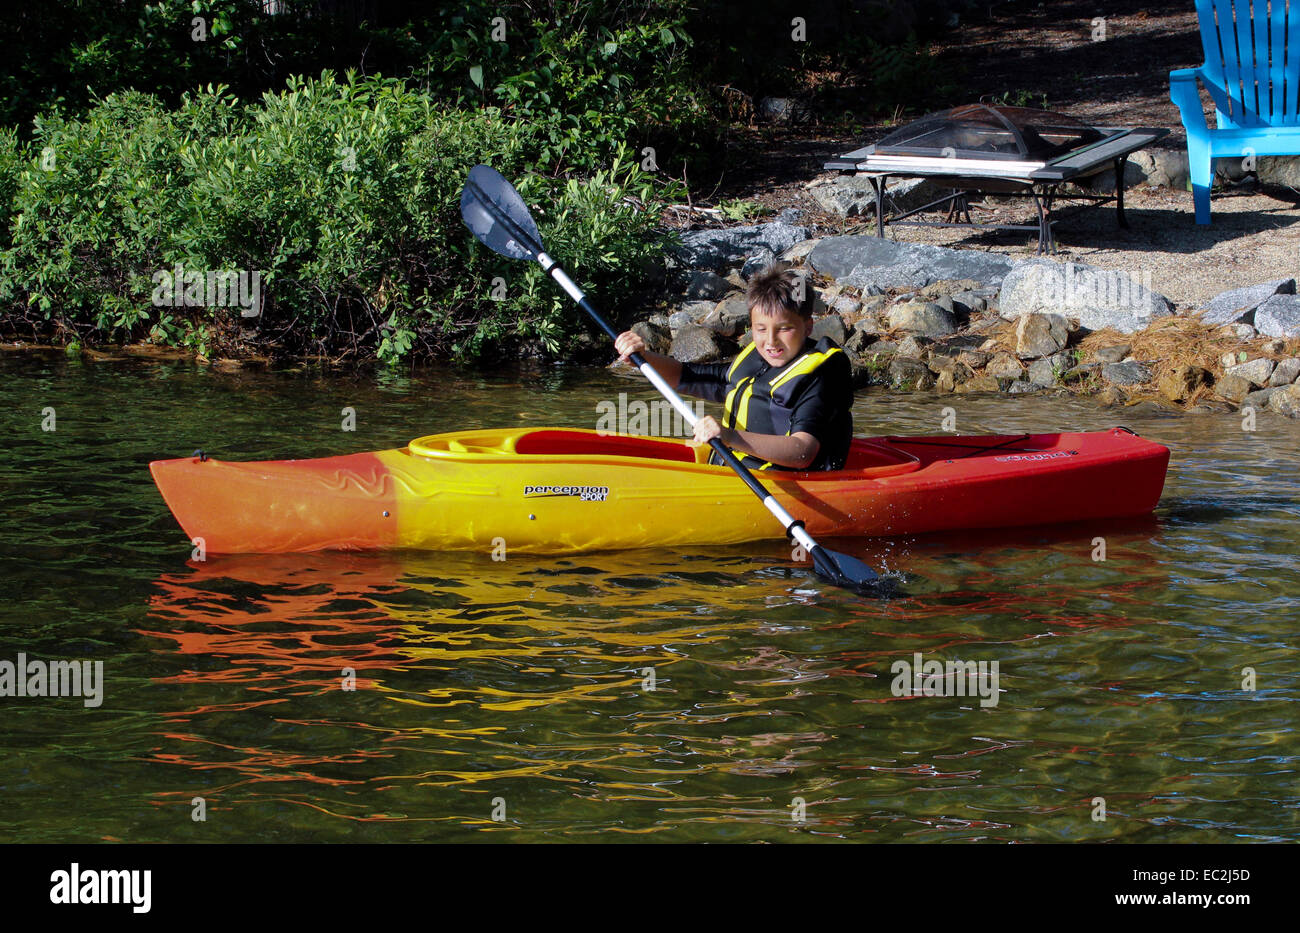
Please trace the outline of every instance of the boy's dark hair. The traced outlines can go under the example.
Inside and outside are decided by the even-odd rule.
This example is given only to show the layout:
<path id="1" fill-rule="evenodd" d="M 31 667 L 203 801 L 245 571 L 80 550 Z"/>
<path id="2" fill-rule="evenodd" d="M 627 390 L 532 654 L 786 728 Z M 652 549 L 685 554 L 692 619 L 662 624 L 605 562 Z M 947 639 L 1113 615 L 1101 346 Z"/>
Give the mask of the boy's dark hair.
<path id="1" fill-rule="evenodd" d="M 772 266 L 755 275 L 749 284 L 747 292 L 748 308 L 768 312 L 781 308 L 805 318 L 811 318 L 814 304 L 812 289 L 805 277 L 787 267 Z"/>

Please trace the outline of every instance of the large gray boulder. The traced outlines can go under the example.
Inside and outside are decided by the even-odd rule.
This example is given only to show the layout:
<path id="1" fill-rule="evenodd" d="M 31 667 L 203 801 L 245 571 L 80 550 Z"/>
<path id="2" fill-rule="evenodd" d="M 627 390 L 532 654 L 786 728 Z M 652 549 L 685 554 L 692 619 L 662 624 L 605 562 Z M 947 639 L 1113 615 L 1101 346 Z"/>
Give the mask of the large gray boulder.
<path id="1" fill-rule="evenodd" d="M 929 278 L 929 274 L 922 264 L 887 267 L 861 266 L 856 267 L 845 277 L 839 281 L 862 289 L 863 293 L 868 295 L 879 294 L 889 290 L 908 289 L 916 288 Z"/>
<path id="2" fill-rule="evenodd" d="M 876 206 L 874 190 L 868 177 L 854 175 L 820 179 L 807 186 L 808 192 L 824 211 L 841 217 L 874 216 Z M 925 205 L 941 197 L 948 190 L 928 179 L 920 178 L 895 179 L 887 185 L 884 194 L 885 213 L 903 213 Z"/>
<path id="3" fill-rule="evenodd" d="M 1292 418 L 1300 418 L 1300 385 L 1293 384 L 1282 388 L 1270 396 L 1268 405 L 1271 411 L 1287 415 Z"/>
<path id="4" fill-rule="evenodd" d="M 1019 264 L 1004 278 L 998 300 L 1000 314 L 1004 319 L 1013 320 L 1028 314 L 1059 313 L 1091 330 L 1111 328 L 1127 334 L 1146 328 L 1156 318 L 1173 314 L 1173 305 L 1169 300 L 1123 273 L 1070 263 L 1062 264 L 1046 260 L 1033 260 Z"/>
<path id="5" fill-rule="evenodd" d="M 1222 292 L 1210 301 L 1200 312 L 1200 319 L 1203 323 L 1217 326 L 1240 322 L 1252 323 L 1255 311 L 1266 300 L 1276 294 L 1296 294 L 1296 281 L 1292 278 L 1286 278 Z"/>
<path id="6" fill-rule="evenodd" d="M 1257 173 L 1260 183 L 1285 186 L 1294 188 L 1300 186 L 1300 158 L 1293 156 L 1264 156 L 1257 159 Z"/>
<path id="7" fill-rule="evenodd" d="M 895 389 L 923 391 L 935 386 L 935 378 L 926 365 L 918 359 L 896 358 L 889 363 L 888 370 L 889 385 Z"/>
<path id="8" fill-rule="evenodd" d="M 1269 386 L 1284 386 L 1294 383 L 1300 374 L 1300 359 L 1288 358 L 1279 362 L 1269 379 Z"/>
<path id="9" fill-rule="evenodd" d="M 707 328 L 696 325 L 689 325 L 674 332 L 670 349 L 670 355 L 682 362 L 691 363 L 706 362 L 718 359 L 721 352 L 715 332 Z"/>
<path id="10" fill-rule="evenodd" d="M 1128 158 L 1128 165 L 1136 167 L 1143 177 L 1140 184 L 1173 188 L 1185 192 L 1190 178 L 1188 156 L 1185 148 L 1166 150 L 1148 149 L 1132 153 Z"/>
<path id="11" fill-rule="evenodd" d="M 817 273 L 860 288 L 920 288 L 935 282 L 949 280 L 971 280 L 990 285 L 999 284 L 1012 268 L 1012 260 L 1006 255 L 899 242 L 867 235 L 851 235 L 825 238 L 808 254 L 807 262 Z"/>
<path id="12" fill-rule="evenodd" d="M 726 298 L 715 306 L 699 323 L 724 336 L 733 337 L 747 329 L 749 325 L 750 317 L 746 299 L 743 294 L 736 294 Z"/>
<path id="13" fill-rule="evenodd" d="M 693 300 L 718 300 L 724 297 L 731 289 L 731 284 L 724 278 L 709 270 L 695 270 L 690 277 L 686 292 L 686 298 Z"/>
<path id="14" fill-rule="evenodd" d="M 1245 379 L 1257 388 L 1261 388 L 1267 385 L 1274 370 L 1274 362 L 1266 358 L 1257 358 L 1228 368 L 1224 371 L 1228 375 L 1237 376 Z"/>
<path id="15" fill-rule="evenodd" d="M 768 223 L 688 232 L 681 236 L 682 245 L 673 251 L 674 259 L 690 269 L 706 269 L 718 272 L 740 265 L 748 258 L 765 250 L 772 254 L 779 254 L 810 237 L 808 228 L 779 221 Z"/>
<path id="16" fill-rule="evenodd" d="M 1068 320 L 1061 314 L 1029 314 L 1021 317 L 1016 329 L 1016 345 L 1017 355 L 1022 359 L 1037 359 L 1053 355 L 1065 347 L 1069 336 Z"/>
<path id="17" fill-rule="evenodd" d="M 1137 361 L 1132 360 L 1124 362 L 1106 364 L 1101 367 L 1101 376 L 1104 381 L 1112 385 L 1137 385 L 1147 382 L 1152 378 L 1152 374 L 1148 367 Z"/>
<path id="18" fill-rule="evenodd" d="M 939 337 L 954 333 L 960 328 L 955 315 L 934 302 L 906 302 L 896 306 L 888 312 L 887 318 L 890 328 L 910 333 L 920 334 L 930 337 Z"/>
<path id="19" fill-rule="evenodd" d="M 1300 336 L 1300 297 L 1289 294 L 1278 294 L 1264 300 L 1255 311 L 1254 325 L 1259 334 L 1271 337 L 1291 338 Z"/>
<path id="20" fill-rule="evenodd" d="M 824 337 L 829 337 L 836 345 L 841 347 L 845 344 L 848 332 L 843 320 L 838 313 L 830 313 L 815 320 L 810 336 L 812 340 L 817 341 Z"/>

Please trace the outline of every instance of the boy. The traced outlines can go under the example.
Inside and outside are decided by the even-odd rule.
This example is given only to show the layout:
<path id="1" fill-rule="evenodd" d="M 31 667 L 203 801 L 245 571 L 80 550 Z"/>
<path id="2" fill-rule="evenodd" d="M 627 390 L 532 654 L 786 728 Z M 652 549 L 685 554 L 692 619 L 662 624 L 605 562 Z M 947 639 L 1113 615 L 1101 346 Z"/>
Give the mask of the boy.
<path id="1" fill-rule="evenodd" d="M 699 420 L 694 428 L 693 446 L 703 445 L 718 436 L 750 469 L 834 470 L 843 468 L 852 435 L 851 409 L 853 396 L 850 365 L 844 353 L 828 338 L 811 342 L 813 293 L 793 272 L 770 268 L 752 279 L 748 291 L 752 341 L 731 363 L 689 364 L 648 351 L 640 337 L 630 330 L 619 335 L 615 345 L 623 360 L 638 350 L 668 382 L 681 392 L 724 404 L 724 426 L 710 415 Z"/>

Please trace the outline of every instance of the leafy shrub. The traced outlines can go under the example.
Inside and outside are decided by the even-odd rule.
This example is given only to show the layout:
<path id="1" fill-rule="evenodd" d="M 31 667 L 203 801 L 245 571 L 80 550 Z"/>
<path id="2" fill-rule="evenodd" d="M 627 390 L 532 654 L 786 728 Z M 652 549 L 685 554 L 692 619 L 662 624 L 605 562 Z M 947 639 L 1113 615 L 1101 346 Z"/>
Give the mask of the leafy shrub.
<path id="1" fill-rule="evenodd" d="M 449 15 L 428 57 L 422 78 L 430 88 L 460 95 L 460 101 L 499 107 L 506 115 L 543 126 L 537 167 L 545 172 L 592 171 L 607 162 L 619 145 L 655 146 L 661 160 L 683 162 L 699 147 L 716 141 L 715 119 L 688 58 L 693 42 L 686 28 L 685 5 L 679 2 L 603 6 L 554 4 L 547 18 L 531 11 L 532 4 L 479 0 Z"/>
<path id="2" fill-rule="evenodd" d="M 0 248 L 7 246 L 9 222 L 13 212 L 13 201 L 19 186 L 19 179 L 25 154 L 15 131 L 5 127 L 0 127 Z"/>
<path id="3" fill-rule="evenodd" d="M 317 80 L 292 80 L 286 90 L 244 106 L 222 87 L 187 96 L 176 112 L 135 91 L 106 98 L 83 119 L 42 118 L 25 153 L 0 138 L 0 199 L 5 178 L 13 179 L 12 241 L 0 254 L 1 298 L 9 326 L 106 338 L 151 339 L 218 350 L 239 335 L 240 308 L 182 307 L 156 302 L 156 274 L 172 269 L 257 271 L 264 294 L 257 336 L 274 350 L 400 357 L 412 351 L 476 356 L 527 337 L 555 350 L 579 323 L 536 266 L 503 259 L 478 246 L 459 221 L 459 195 L 469 167 L 485 161 L 515 179 L 536 211 L 550 250 L 589 282 L 626 286 L 647 256 L 655 252 L 654 180 L 621 147 L 610 163 L 581 181 L 525 172 L 554 128 L 512 120 L 495 107 L 467 113 L 441 110 L 428 94 L 410 91 L 399 81 L 351 76 L 341 83 L 327 73 Z M 497 276 L 506 284 L 503 297 L 489 287 Z M 20 170 L 4 173 L 6 151 Z"/>
<path id="4" fill-rule="evenodd" d="M 175 226 L 175 182 L 178 174 L 173 117 L 151 97 L 133 92 L 108 99 L 86 121 L 68 120 L 56 114 L 39 119 L 13 194 L 9 245 L 0 258 L 0 300 L 18 302 L 26 319 L 52 321 L 58 330 L 90 329 L 101 331 L 130 330 L 148 317 L 148 292 L 142 292 L 137 281 L 148 266 L 156 266 L 169 230 Z"/>

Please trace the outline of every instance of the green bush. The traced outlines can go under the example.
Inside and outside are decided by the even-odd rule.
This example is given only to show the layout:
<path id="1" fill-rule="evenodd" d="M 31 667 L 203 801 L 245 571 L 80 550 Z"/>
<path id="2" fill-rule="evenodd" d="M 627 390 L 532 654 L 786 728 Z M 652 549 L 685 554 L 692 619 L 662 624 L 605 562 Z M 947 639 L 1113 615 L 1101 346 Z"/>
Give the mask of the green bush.
<path id="1" fill-rule="evenodd" d="M 0 126 L 0 249 L 8 244 L 9 220 L 12 216 L 14 198 L 19 186 L 19 180 L 24 158 L 24 152 L 15 131 L 9 128 Z"/>
<path id="2" fill-rule="evenodd" d="M 280 0 L 270 14 L 261 0 L 118 0 L 106 4 L 84 0 L 44 0 L 0 12 L 0 115 L 0 122 L 27 126 L 32 118 L 56 106 L 80 114 L 111 94 L 134 89 L 155 93 L 169 108 L 178 105 L 183 94 L 211 83 L 228 85 L 243 97 L 254 98 L 268 89 L 280 87 L 290 75 L 358 67 L 368 62 L 394 74 L 407 72 L 418 63 L 427 44 L 410 14 L 417 4 L 372 4 L 368 18 L 357 18 L 362 4 L 339 2 L 325 4 Z"/>
<path id="3" fill-rule="evenodd" d="M 272 350 L 400 358 L 411 351 L 475 356 L 528 339 L 556 351 L 567 334 L 582 325 L 535 265 L 507 261 L 478 246 L 459 220 L 459 197 L 466 173 L 477 161 L 491 164 L 515 180 L 535 210 L 549 249 L 587 282 L 626 290 L 647 256 L 656 251 L 653 181 L 621 147 L 608 165 L 581 180 L 526 173 L 555 128 L 542 123 L 520 123 L 492 107 L 468 113 L 440 110 L 429 95 L 380 78 L 336 80 L 327 73 L 245 106 L 222 87 L 187 96 L 175 112 L 137 92 L 109 96 L 80 121 L 54 116 L 38 121 L 33 142 L 22 153 L 10 137 L 0 138 L 0 200 L 12 178 L 11 240 L 0 254 L 0 295 L 8 325 L 99 340 L 151 338 L 204 351 L 226 349 L 246 323 L 238 308 L 188 307 L 156 302 L 159 275 L 180 266 L 191 271 L 240 270 L 260 273 L 263 299 L 256 337 Z M 497 276 L 506 284 L 502 296 L 490 287 Z"/>
<path id="4" fill-rule="evenodd" d="M 10 242 L 0 258 L 0 300 L 17 303 L 24 317 L 52 322 L 56 330 L 129 331 L 148 318 L 148 292 L 141 293 L 136 284 L 146 265 L 157 265 L 170 228 L 174 227 L 178 174 L 173 117 L 149 96 L 131 93 L 107 99 L 87 121 L 67 120 L 56 114 L 37 120 L 35 135 L 17 177 L 9 226 Z"/>
<path id="5" fill-rule="evenodd" d="M 467 0 L 452 5 L 408 2 L 310 4 L 280 2 L 280 14 L 266 13 L 260 0 L 117 0 L 112 4 L 88 4 L 81 0 L 49 0 L 18 13 L 0 36 L 0 123 L 16 124 L 25 134 L 32 118 L 59 106 L 69 113 L 83 113 L 101 99 L 133 89 L 155 94 L 170 108 L 196 87 L 220 83 L 249 100 L 297 75 L 354 70 L 396 76 L 459 109 L 496 106 L 512 118 L 545 124 L 537 169 L 550 172 L 591 171 L 608 163 L 620 142 L 638 149 L 656 144 L 665 160 L 678 165 L 717 137 L 715 122 L 689 57 L 692 41 L 686 29 L 688 0 L 657 0 L 635 4 L 590 4 L 560 0 Z"/>
<path id="6" fill-rule="evenodd" d="M 496 106 L 510 117 L 541 125 L 538 169 L 551 172 L 592 171 L 607 162 L 619 145 L 656 148 L 661 165 L 679 168 L 701 148 L 716 144 L 718 131 L 709 93 L 702 87 L 689 59 L 693 41 L 686 28 L 686 5 L 678 0 L 634 6 L 567 5 L 555 2 L 547 18 L 532 11 L 533 4 L 479 0 L 448 16 L 427 58 L 421 81 L 442 93 L 458 93 L 460 102 Z"/>

